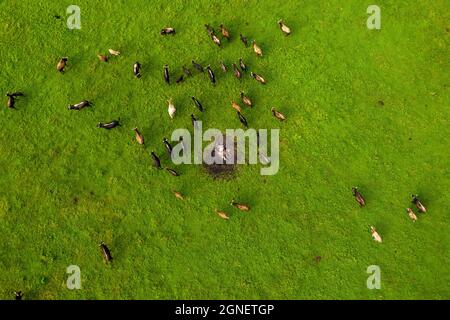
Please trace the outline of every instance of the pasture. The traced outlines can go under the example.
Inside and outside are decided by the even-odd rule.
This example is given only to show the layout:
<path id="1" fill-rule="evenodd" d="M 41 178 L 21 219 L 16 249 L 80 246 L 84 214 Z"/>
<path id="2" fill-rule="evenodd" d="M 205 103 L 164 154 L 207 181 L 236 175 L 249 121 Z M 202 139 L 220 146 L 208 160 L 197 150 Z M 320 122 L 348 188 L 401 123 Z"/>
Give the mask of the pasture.
<path id="1" fill-rule="evenodd" d="M 381 30 L 369 30 L 366 25 L 369 2 L 360 0 L 336 1 L 237 1 L 151 1 L 137 0 L 94 1 L 0 0 L 0 88 L 5 101 L 0 109 L 0 299 L 12 299 L 14 290 L 22 290 L 25 299 L 450 299 L 449 175 L 450 125 L 449 73 L 450 10 L 448 1 L 377 1 L 381 9 Z M 253 99 L 253 108 L 242 108 L 250 128 L 280 129 L 280 169 L 275 176 L 260 176 L 260 165 L 240 165 L 226 178 L 213 178 L 202 165 L 171 165 L 162 140 L 178 128 L 192 129 L 190 114 L 195 114 L 205 127 L 223 129 L 241 127 L 231 104 L 243 90 Z M 264 76 L 268 84 L 261 85 L 244 72 L 242 80 L 235 79 L 230 66 L 242 57 L 249 69 Z M 217 30 L 222 23 L 231 31 L 231 41 L 223 40 L 220 49 L 210 40 L 204 26 L 208 23 Z M 404 210 L 411 205 L 411 195 L 417 193 L 429 211 L 413 222 Z M 73 3 L 81 7 L 81 30 L 68 30 L 66 8 Z M 68 265 L 80 266 L 82 290 L 68 290 L 66 286 Z M 366 285 L 369 265 L 381 267 L 381 289 L 369 290 Z M 192 68 L 191 60 L 211 66 L 216 75 L 216 85 Z M 163 164 L 179 171 L 177 178 L 152 166 L 151 151 L 159 155 Z M 264 50 L 261 58 L 239 41 L 240 32 Z M 21 91 L 26 95 L 17 99 L 16 110 L 6 108 L 6 92 Z M 97 129 L 97 123 L 120 118 L 121 126 L 112 130 Z M 106 265 L 98 245 L 102 240 L 108 245 L 114 260 Z M 366 201 L 366 207 L 359 207 L 352 194 L 352 186 L 358 186 Z M 121 51 L 121 55 L 102 62 L 96 57 L 111 48 Z M 66 107 L 85 99 L 93 102 L 91 107 L 76 112 Z M 185 64 L 195 74 L 176 85 L 175 80 Z M 232 199 L 248 204 L 252 210 L 243 213 L 229 204 Z M 292 30 L 292 35 L 284 36 L 276 23 L 281 17 Z M 56 71 L 56 65 L 60 57 L 69 57 L 64 75 Z M 168 117 L 167 100 L 172 98 L 177 110 L 174 120 Z M 138 127 L 145 138 L 145 146 L 138 145 L 132 128 Z M 370 227 L 374 225 L 384 240 L 379 244 L 371 238 Z M 270 113 L 273 106 L 288 118 L 281 123 Z M 133 64 L 138 61 L 142 64 L 140 80 L 133 77 Z M 195 108 L 190 96 L 196 96 L 206 110 L 201 114 Z M 163 82 L 163 65 L 168 64 L 172 84 Z M 158 33 L 165 27 L 174 27 L 177 34 L 164 36 Z M 215 210 L 225 211 L 231 219 L 220 219 Z M 226 74 L 218 68 L 221 60 L 229 67 Z M 185 200 L 174 198 L 173 189 L 183 193 Z"/>

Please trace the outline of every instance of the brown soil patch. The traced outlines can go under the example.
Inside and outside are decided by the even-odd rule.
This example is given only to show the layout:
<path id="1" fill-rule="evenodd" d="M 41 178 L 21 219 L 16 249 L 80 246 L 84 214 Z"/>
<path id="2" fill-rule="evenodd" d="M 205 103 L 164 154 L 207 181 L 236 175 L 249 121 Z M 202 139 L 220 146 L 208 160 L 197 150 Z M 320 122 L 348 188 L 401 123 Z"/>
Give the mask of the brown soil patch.
<path id="1" fill-rule="evenodd" d="M 208 174 L 214 178 L 217 179 L 232 178 L 236 168 L 237 154 L 237 146 L 234 140 L 231 146 L 227 145 L 226 137 L 224 134 L 223 139 L 223 145 L 226 151 L 232 148 L 234 149 L 234 161 L 228 160 L 224 160 L 223 163 L 218 163 L 208 164 L 203 161 L 203 166 Z M 212 156 L 216 156 L 214 151 Z M 220 146 L 216 145 L 216 149 Z"/>

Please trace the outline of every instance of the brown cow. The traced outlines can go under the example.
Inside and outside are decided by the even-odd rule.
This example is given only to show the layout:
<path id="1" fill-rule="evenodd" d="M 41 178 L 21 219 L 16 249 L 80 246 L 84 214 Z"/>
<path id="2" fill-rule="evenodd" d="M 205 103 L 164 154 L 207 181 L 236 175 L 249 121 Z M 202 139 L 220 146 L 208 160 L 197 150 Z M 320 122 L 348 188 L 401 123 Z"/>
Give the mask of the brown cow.
<path id="1" fill-rule="evenodd" d="M 234 199 L 232 200 L 231 200 L 230 204 L 235 207 L 242 211 L 249 211 L 250 209 L 251 208 L 247 205 L 242 203 L 236 203 Z"/>
<path id="2" fill-rule="evenodd" d="M 132 129 L 135 133 L 135 137 L 137 141 L 140 145 L 144 145 L 144 138 L 143 136 L 139 131 L 137 127 L 136 127 Z"/>
<path id="3" fill-rule="evenodd" d="M 361 208 L 365 206 L 365 200 L 359 191 L 357 187 L 352 187 L 352 192 L 354 196 L 356 201 L 357 201 Z"/>

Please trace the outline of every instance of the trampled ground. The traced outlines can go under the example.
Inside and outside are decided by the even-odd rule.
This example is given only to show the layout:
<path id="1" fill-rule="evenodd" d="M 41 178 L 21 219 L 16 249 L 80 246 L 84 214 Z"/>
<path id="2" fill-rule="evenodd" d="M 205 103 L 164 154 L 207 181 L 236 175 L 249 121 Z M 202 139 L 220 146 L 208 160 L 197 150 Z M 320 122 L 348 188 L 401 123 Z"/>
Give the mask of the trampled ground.
<path id="1" fill-rule="evenodd" d="M 27 96 L 17 101 L 17 111 L 0 107 L 0 299 L 10 299 L 14 290 L 23 290 L 25 299 L 227 299 L 240 298 L 283 299 L 377 299 L 450 298 L 449 173 L 450 128 L 449 123 L 449 1 L 377 1 L 382 11 L 381 31 L 366 29 L 368 1 L 192 1 L 58 1 L 4 0 L 0 2 L 0 85 L 2 97 L 9 91 L 22 90 Z M 255 108 L 244 111 L 251 128 L 280 128 L 280 170 L 276 176 L 260 176 L 260 166 L 241 165 L 231 179 L 213 180 L 201 166 L 179 166 L 180 178 L 153 168 L 149 151 L 165 154 L 162 137 L 169 137 L 175 128 L 191 128 L 189 116 L 195 112 L 208 128 L 239 128 L 237 117 L 229 105 L 243 89 L 254 100 Z M 162 65 L 169 64 L 174 76 L 193 59 L 212 66 L 217 75 L 217 86 L 213 88 L 206 77 L 199 74 L 179 85 L 165 85 L 162 76 Z M 243 56 L 250 69 L 263 75 L 269 81 L 264 87 L 247 76 L 240 82 L 230 72 L 223 74 L 217 66 L 222 59 L 229 66 Z M 207 23 L 217 28 L 222 22 L 232 31 L 232 40 L 219 49 L 209 40 L 203 24 Z M 414 224 L 405 212 L 413 192 L 419 194 L 429 211 Z M 69 291 L 66 287 L 66 267 L 73 264 L 81 267 L 82 290 Z M 66 28 L 66 7 L 74 3 L 81 8 L 81 31 Z M 380 265 L 382 289 L 367 290 L 367 266 Z M 258 41 L 265 55 L 259 59 L 237 39 L 239 32 Z M 98 247 L 100 240 L 108 244 L 115 261 L 105 266 Z M 109 131 L 96 129 L 97 122 L 120 118 L 122 127 Z M 367 207 L 359 209 L 350 191 L 357 184 L 367 200 Z M 95 55 L 107 52 L 108 47 L 122 51 L 122 55 L 104 64 Z M 67 104 L 89 99 L 95 106 L 79 112 L 67 110 Z M 250 213 L 241 213 L 228 204 L 233 197 L 252 206 Z M 144 149 L 136 143 L 131 128 L 138 126 L 148 142 Z M 174 121 L 168 120 L 166 99 L 173 98 L 178 111 Z M 54 67 L 61 56 L 69 56 L 67 71 L 61 76 Z M 281 17 L 292 28 L 292 34 L 285 38 L 276 25 Z M 195 111 L 189 96 L 194 95 L 206 106 L 203 115 Z M 270 113 L 272 105 L 284 113 L 288 120 L 280 124 Z M 142 80 L 134 79 L 131 67 L 136 60 L 142 63 Z M 368 226 L 375 226 L 383 238 L 382 245 L 372 241 Z M 158 30 L 169 25 L 177 30 L 176 36 L 161 37 Z M 230 221 L 221 220 L 214 210 L 225 210 L 231 217 Z M 170 190 L 178 190 L 186 196 L 185 202 L 175 199 Z"/>

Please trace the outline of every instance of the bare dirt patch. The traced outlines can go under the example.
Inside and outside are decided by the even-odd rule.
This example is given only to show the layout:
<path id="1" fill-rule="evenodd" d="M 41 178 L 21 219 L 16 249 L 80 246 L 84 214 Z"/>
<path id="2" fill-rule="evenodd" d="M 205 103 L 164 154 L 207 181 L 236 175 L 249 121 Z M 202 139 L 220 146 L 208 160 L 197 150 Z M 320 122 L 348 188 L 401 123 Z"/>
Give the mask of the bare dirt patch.
<path id="1" fill-rule="evenodd" d="M 208 164 L 203 161 L 203 166 L 208 174 L 215 179 L 219 179 L 232 178 L 236 170 L 237 152 L 237 147 L 236 143 L 233 139 L 229 139 L 231 143 L 227 144 L 227 140 L 225 134 L 223 137 L 223 145 L 216 141 L 216 145 L 211 157 L 215 157 L 217 153 L 227 155 L 232 148 L 235 151 L 231 153 L 235 156 L 231 158 L 227 157 L 222 163 L 218 163 Z"/>

